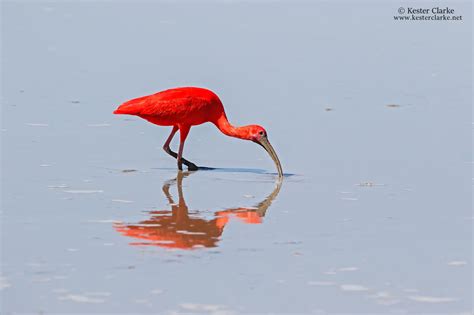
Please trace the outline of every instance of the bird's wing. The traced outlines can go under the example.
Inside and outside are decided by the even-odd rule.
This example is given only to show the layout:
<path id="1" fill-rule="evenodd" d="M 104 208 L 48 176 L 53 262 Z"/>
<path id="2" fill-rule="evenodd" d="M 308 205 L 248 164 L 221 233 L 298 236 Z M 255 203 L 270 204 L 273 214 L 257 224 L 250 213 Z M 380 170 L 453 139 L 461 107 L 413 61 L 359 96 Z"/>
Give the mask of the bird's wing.
<path id="1" fill-rule="evenodd" d="M 130 100 L 120 105 L 114 113 L 117 114 L 124 114 L 144 116 L 160 116 L 165 117 L 172 116 L 177 118 L 183 115 L 200 112 L 210 104 L 209 100 L 203 98 L 184 95 L 177 95 L 173 98 L 168 95 L 165 96 L 157 94 L 141 97 Z"/>
<path id="2" fill-rule="evenodd" d="M 223 111 L 222 104 L 217 96 L 211 91 L 199 88 L 177 88 L 159 92 L 155 94 L 133 99 L 120 105 L 114 113 L 117 114 L 123 114 L 136 115 L 149 120 L 154 123 L 160 125 L 170 125 L 181 124 L 196 125 L 215 120 Z"/>
<path id="3" fill-rule="evenodd" d="M 119 106 L 114 113 L 119 114 L 142 115 L 155 115 L 178 110 L 180 108 L 186 105 L 189 100 L 187 97 L 183 98 L 173 98 L 166 95 L 160 95 L 160 93 L 155 94 L 136 98 L 128 101 Z"/>

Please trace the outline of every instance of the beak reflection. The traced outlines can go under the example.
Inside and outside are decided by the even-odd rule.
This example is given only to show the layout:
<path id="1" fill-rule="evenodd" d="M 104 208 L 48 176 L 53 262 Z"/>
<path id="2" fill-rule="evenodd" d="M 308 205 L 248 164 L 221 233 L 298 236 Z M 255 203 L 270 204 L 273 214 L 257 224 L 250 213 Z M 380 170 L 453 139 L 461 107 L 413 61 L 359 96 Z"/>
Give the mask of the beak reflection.
<path id="1" fill-rule="evenodd" d="M 168 248 L 189 249 L 194 249 L 202 247 L 208 248 L 217 247 L 221 236 L 225 227 L 231 218 L 236 218 L 247 224 L 260 224 L 272 202 L 277 196 L 281 187 L 281 181 L 277 181 L 276 186 L 272 192 L 263 200 L 254 207 L 250 208 L 245 207 L 224 209 L 225 210 L 215 211 L 212 218 L 206 218 L 195 212 L 189 213 L 188 208 L 183 194 L 182 185 L 183 179 L 190 175 L 190 172 L 179 172 L 176 178 L 165 182 L 162 188 L 164 194 L 171 206 L 171 210 L 163 210 L 151 211 L 149 219 L 135 224 L 115 223 L 114 228 L 123 235 L 138 240 L 129 245 L 148 246 L 156 246 Z M 178 193 L 178 204 L 175 203 L 170 193 L 170 186 L 176 182 Z"/>

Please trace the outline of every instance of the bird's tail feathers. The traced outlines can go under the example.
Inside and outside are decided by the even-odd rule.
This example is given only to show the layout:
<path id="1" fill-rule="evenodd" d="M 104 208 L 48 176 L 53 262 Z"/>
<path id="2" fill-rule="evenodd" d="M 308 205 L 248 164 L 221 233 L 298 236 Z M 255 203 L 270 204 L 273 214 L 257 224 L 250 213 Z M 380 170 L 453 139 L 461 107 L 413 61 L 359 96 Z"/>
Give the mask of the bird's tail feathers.
<path id="1" fill-rule="evenodd" d="M 142 97 L 130 100 L 120 105 L 113 113 L 114 114 L 121 114 L 136 115 L 140 114 L 140 113 L 143 108 L 143 106 L 147 97 L 147 96 L 143 97 Z"/>

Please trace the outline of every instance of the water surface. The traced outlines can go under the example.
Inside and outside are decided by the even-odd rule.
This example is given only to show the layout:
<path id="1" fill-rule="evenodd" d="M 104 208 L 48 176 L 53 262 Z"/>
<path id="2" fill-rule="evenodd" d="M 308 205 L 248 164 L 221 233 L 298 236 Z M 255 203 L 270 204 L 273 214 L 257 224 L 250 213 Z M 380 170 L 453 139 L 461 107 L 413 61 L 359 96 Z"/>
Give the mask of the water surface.
<path id="1" fill-rule="evenodd" d="M 104 313 L 463 313 L 472 311 L 471 131 L 471 8 L 467 3 L 451 4 L 466 20 L 461 23 L 394 23 L 398 3 L 375 4 L 282 2 L 243 3 L 102 2 L 7 2 L 2 5 L 2 113 L 1 314 Z M 258 145 L 223 136 L 210 124 L 193 128 L 186 144 L 185 157 L 196 163 L 213 169 L 191 173 L 178 173 L 175 161 L 160 149 L 170 131 L 133 117 L 111 115 L 116 106 L 125 100 L 175 86 L 208 86 L 221 96 L 230 120 L 237 125 L 263 124 L 287 174 L 281 186 L 277 184 L 273 162 Z"/>

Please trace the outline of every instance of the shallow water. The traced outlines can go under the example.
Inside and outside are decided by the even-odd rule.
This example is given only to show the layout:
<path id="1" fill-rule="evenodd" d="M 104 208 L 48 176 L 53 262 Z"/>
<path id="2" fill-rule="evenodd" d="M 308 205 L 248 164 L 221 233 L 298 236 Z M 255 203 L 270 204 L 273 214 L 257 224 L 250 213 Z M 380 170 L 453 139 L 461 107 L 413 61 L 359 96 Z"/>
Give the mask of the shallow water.
<path id="1" fill-rule="evenodd" d="M 472 312 L 472 290 L 471 129 L 471 10 L 468 4 L 452 4 L 465 18 L 465 23 L 393 23 L 399 4 L 355 5 L 344 3 L 211 3 L 202 4 L 81 2 L 53 3 L 5 2 L 2 15 L 2 252 L 0 281 L 1 313 L 268 313 L 459 313 Z M 230 120 L 238 125 L 257 123 L 265 126 L 287 174 L 280 187 L 276 180 L 273 162 L 259 146 L 223 136 L 211 124 L 192 128 L 185 150 L 185 157 L 212 170 L 178 173 L 174 161 L 160 149 L 170 130 L 132 117 L 111 115 L 116 106 L 125 100 L 174 86 L 195 85 L 212 88 L 221 96 Z"/>

